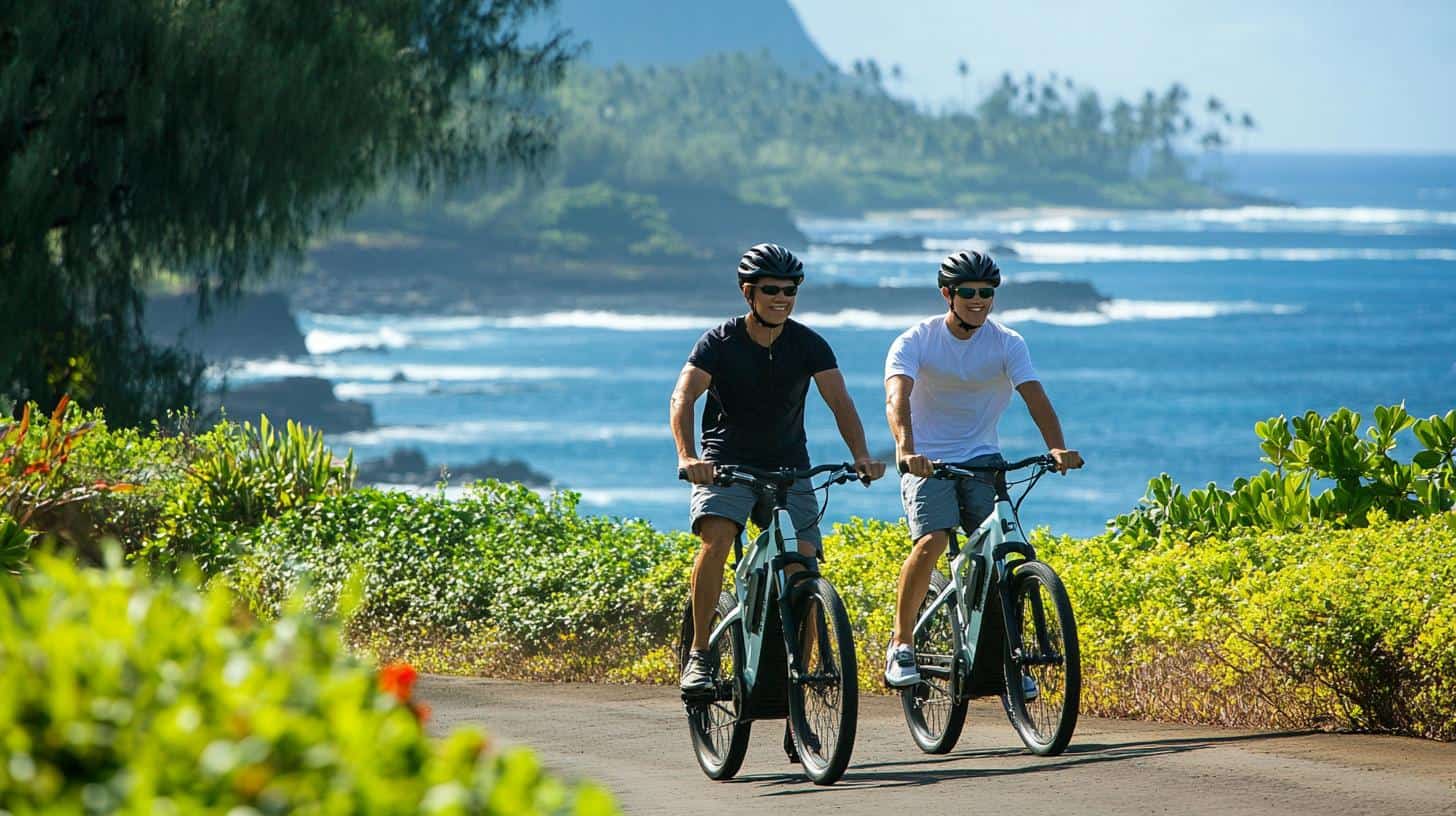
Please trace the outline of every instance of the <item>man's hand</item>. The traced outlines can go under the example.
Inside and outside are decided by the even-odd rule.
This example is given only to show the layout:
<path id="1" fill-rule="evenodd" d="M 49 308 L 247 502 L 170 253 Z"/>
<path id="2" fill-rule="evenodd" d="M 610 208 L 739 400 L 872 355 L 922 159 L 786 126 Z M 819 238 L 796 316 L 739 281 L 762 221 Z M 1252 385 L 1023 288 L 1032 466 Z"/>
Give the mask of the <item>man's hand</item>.
<path id="1" fill-rule="evenodd" d="M 900 457 L 898 462 L 899 470 L 903 473 L 907 473 L 922 478 L 930 478 L 933 472 L 933 467 L 930 460 L 926 456 L 917 454 L 908 454 Z"/>
<path id="2" fill-rule="evenodd" d="M 869 482 L 877 480 L 883 477 L 886 469 L 885 463 L 868 456 L 856 458 L 854 465 L 856 471 L 867 486 Z"/>
<path id="3" fill-rule="evenodd" d="M 1078 451 L 1074 450 L 1060 449 L 1052 449 L 1048 452 L 1057 461 L 1057 469 L 1061 475 L 1065 475 L 1069 470 L 1083 468 L 1084 462 Z"/>
<path id="4" fill-rule="evenodd" d="M 696 458 L 681 458 L 679 462 L 679 469 L 685 472 L 686 480 L 694 484 L 709 485 L 713 483 L 715 475 L 715 465 L 711 462 L 704 461 Z"/>

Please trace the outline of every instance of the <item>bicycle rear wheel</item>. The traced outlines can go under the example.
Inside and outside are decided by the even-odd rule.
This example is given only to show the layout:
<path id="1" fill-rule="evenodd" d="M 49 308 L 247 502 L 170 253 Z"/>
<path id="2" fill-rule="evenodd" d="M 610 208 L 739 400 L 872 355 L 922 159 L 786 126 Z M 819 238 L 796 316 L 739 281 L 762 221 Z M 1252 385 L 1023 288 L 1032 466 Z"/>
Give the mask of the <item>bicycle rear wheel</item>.
<path id="1" fill-rule="evenodd" d="M 838 780 L 847 768 L 853 748 L 857 725 L 858 683 L 855 647 L 848 617 L 841 600 L 830 583 L 821 577 L 803 580 L 793 591 L 792 607 L 797 628 L 796 636 L 803 670 L 799 678 L 789 679 L 789 708 L 794 742 L 805 772 L 815 784 L 828 785 Z"/>
<path id="2" fill-rule="evenodd" d="M 953 671 L 957 668 L 961 634 L 954 602 L 941 605 L 924 628 L 916 632 L 914 643 L 916 661 L 922 680 L 919 684 L 899 690 L 907 726 L 915 742 L 927 754 L 944 754 L 953 749 L 963 729 L 968 707 L 968 699 L 955 700 Z M 917 614 L 917 621 L 949 583 L 949 579 L 937 570 L 932 572 L 928 593 Z"/>
<path id="3" fill-rule="evenodd" d="M 709 642 L 709 658 L 717 667 L 717 686 L 712 696 L 686 704 L 691 738 L 698 764 L 709 779 L 724 780 L 732 778 L 740 769 L 747 750 L 752 722 L 741 718 L 745 691 L 739 672 L 745 652 L 740 625 L 731 625 Z M 693 640 L 694 627 L 691 601 L 684 612 L 679 653 L 679 671 L 686 662 Z M 710 625 L 714 627 L 735 609 L 736 600 L 732 594 L 725 592 L 721 596 Z"/>
<path id="4" fill-rule="evenodd" d="M 1045 756 L 1060 754 L 1068 745 L 1076 725 L 1080 696 L 1080 655 L 1076 628 L 1070 600 L 1060 579 L 1048 565 L 1039 561 L 1026 561 L 1016 567 L 1010 584 L 1013 631 L 1020 631 L 1021 655 L 1007 655 L 1004 665 L 1006 686 L 1002 698 L 1008 717 L 1024 743 L 1034 753 Z M 1024 674 L 1036 682 L 1036 698 L 1028 702 L 1022 679 Z"/>

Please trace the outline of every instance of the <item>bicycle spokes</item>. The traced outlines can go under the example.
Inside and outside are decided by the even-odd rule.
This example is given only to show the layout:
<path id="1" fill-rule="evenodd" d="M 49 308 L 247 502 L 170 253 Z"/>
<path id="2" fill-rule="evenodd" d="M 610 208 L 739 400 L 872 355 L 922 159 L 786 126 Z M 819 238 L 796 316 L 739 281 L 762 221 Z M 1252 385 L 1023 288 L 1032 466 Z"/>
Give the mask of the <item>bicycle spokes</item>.
<path id="1" fill-rule="evenodd" d="M 1013 581 L 1012 630 L 1021 645 L 1006 663 L 1007 709 L 1028 747 L 1038 754 L 1055 754 L 1064 749 L 1075 726 L 1080 697 L 1080 660 L 1075 625 L 1070 604 L 1060 580 L 1048 566 L 1039 562 L 1031 562 L 1018 569 Z"/>
<path id="2" fill-rule="evenodd" d="M 965 700 L 957 700 L 957 681 L 954 676 L 957 665 L 955 655 L 959 648 L 953 603 L 946 603 L 939 606 L 915 634 L 914 650 L 921 682 L 915 686 L 901 690 L 902 707 L 913 737 L 919 747 L 930 753 L 944 753 L 954 747 L 963 726 L 967 705 Z M 925 616 L 948 583 L 948 579 L 937 572 L 932 575 L 930 589 L 917 614 L 917 619 Z"/>
<path id="3" fill-rule="evenodd" d="M 804 618 L 800 621 L 801 641 L 801 663 L 803 670 L 800 680 L 804 693 L 805 718 L 810 730 L 801 736 L 813 752 L 816 747 L 822 752 L 823 743 L 833 744 L 837 736 L 837 713 L 841 700 L 841 677 L 835 652 L 832 624 L 826 617 L 822 605 L 817 597 L 813 597 L 803 610 Z"/>

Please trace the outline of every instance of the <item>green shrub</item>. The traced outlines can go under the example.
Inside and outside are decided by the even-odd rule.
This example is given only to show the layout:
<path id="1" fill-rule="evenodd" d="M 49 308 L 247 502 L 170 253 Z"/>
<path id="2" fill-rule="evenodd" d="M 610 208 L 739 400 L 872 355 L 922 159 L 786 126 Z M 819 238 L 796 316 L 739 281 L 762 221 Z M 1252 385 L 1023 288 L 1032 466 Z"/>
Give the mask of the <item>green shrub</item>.
<path id="1" fill-rule="evenodd" d="M 1087 687 L 1083 701 L 1089 713 L 1207 722 L 1226 725 L 1304 727 L 1315 725 L 1415 734 L 1445 740 L 1456 739 L 1456 514 L 1397 522 L 1373 510 L 1366 528 L 1347 530 L 1315 526 L 1295 533 L 1247 530 L 1225 538 L 1197 536 L 1134 540 L 1107 535 L 1085 540 L 1038 538 L 1034 544 L 1066 581 L 1077 612 Z"/>
<path id="2" fill-rule="evenodd" d="M 52 534 L 84 555 L 89 554 L 83 548 L 98 538 L 82 507 L 107 494 L 129 493 L 135 485 L 114 480 L 107 475 L 89 475 L 72 463 L 72 457 L 93 437 L 99 418 L 88 417 L 63 397 L 49 417 L 37 414 L 34 402 L 24 406 L 19 422 L 0 424 L 0 516 L 7 519 L 4 527 L 5 539 L 0 556 L 0 569 L 17 569 L 39 535 L 20 535 L 27 528 Z"/>
<path id="3" fill-rule="evenodd" d="M 1363 527 L 1372 509 L 1391 519 L 1404 520 L 1451 510 L 1456 503 L 1456 410 L 1420 421 L 1410 416 L 1402 405 L 1375 407 L 1375 421 L 1362 439 L 1359 433 L 1361 416 L 1343 407 L 1325 418 L 1312 411 L 1290 422 L 1283 415 L 1255 424 L 1265 462 L 1275 467 L 1248 479 L 1238 478 L 1227 491 L 1211 483 L 1204 489 L 1185 492 L 1166 473 L 1151 481 L 1141 507 L 1109 523 L 1120 535 L 1155 536 L 1166 530 L 1178 535 L 1194 533 L 1219 534 L 1242 528 L 1293 530 L 1314 522 L 1341 527 Z M 1424 448 L 1403 464 L 1389 455 L 1397 444 L 1397 436 L 1408 429 Z M 1319 493 L 1313 491 L 1319 479 L 1333 484 Z"/>
<path id="4" fill-rule="evenodd" d="M 185 480 L 173 486 L 154 536 L 145 543 L 141 555 L 159 565 L 172 569 L 183 559 L 193 559 L 210 575 L 226 570 L 238 556 L 237 537 L 265 521 L 291 510 L 308 513 L 328 497 L 349 491 L 355 474 L 352 450 L 343 462 L 336 461 L 321 432 L 302 427 L 290 420 L 281 435 L 264 415 L 256 429 L 248 422 L 240 426 L 225 421 L 195 440 L 195 450 L 188 463 Z"/>
<path id="5" fill-rule="evenodd" d="M 27 529 L 7 513 L 0 511 L 0 573 L 18 574 L 26 562 L 27 557 L 37 534 Z"/>
<path id="6" fill-rule="evenodd" d="M 34 571 L 22 579 L 0 578 L 0 746 L 8 761 L 0 764 L 0 801 L 11 814 L 106 812 L 159 813 L 384 813 L 599 814 L 616 812 L 607 794 L 590 785 L 569 785 L 545 775 L 529 751 L 491 752 L 481 734 L 462 730 L 439 742 L 428 738 L 419 724 L 419 708 L 400 702 L 408 693 L 407 678 L 382 674 L 344 653 L 335 629 L 313 616 L 289 612 L 270 626 L 240 613 L 230 592 L 218 586 L 204 593 L 135 571 L 83 569 L 41 554 Z"/>
<path id="7" fill-rule="evenodd" d="M 463 653 L 484 643 L 518 656 L 558 653 L 562 637 L 592 648 L 614 644 L 627 660 L 675 635 L 694 545 L 686 536 L 659 534 L 642 522 L 578 515 L 575 494 L 565 493 L 543 498 L 523 486 L 490 481 L 477 484 L 465 497 L 451 502 L 440 495 L 416 497 L 365 489 L 325 497 L 306 511 L 288 512 L 246 534 L 241 548 L 247 551 L 230 574 L 244 597 L 263 615 L 275 614 L 296 584 L 305 583 L 311 608 L 328 615 L 354 569 L 363 569 L 363 601 L 351 622 L 351 632 L 383 652 L 419 659 L 430 669 L 450 668 L 439 644 L 448 643 L 460 654 L 457 665 L 469 660 L 490 662 L 490 654 L 468 659 Z M 433 659 L 422 659 L 430 642 Z"/>

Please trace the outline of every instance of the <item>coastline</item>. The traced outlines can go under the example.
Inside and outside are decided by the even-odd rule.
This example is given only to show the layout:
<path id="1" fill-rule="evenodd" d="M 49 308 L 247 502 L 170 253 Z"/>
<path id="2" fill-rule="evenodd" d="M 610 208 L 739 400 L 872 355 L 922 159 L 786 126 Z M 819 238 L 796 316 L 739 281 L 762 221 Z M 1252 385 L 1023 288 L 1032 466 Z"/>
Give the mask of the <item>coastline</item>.
<path id="1" fill-rule="evenodd" d="M 529 317 L 552 313 L 581 311 L 676 316 L 730 313 L 742 310 L 742 300 L 729 271 L 717 270 L 685 282 L 646 278 L 635 281 L 606 279 L 590 284 L 536 285 L 517 278 L 509 281 L 470 280 L 443 273 L 417 272 L 409 276 L 406 290 L 397 279 L 347 278 L 318 271 L 290 291 L 292 310 L 341 315 L 391 314 L 504 317 Z M 830 313 L 858 310 L 887 314 L 916 314 L 941 308 L 934 287 L 871 287 L 837 283 L 817 284 L 808 280 L 798 302 L 799 310 Z M 997 296 L 1000 309 L 1038 309 L 1067 312 L 1094 311 L 1109 299 L 1087 281 L 1030 280 L 1004 283 Z"/>

